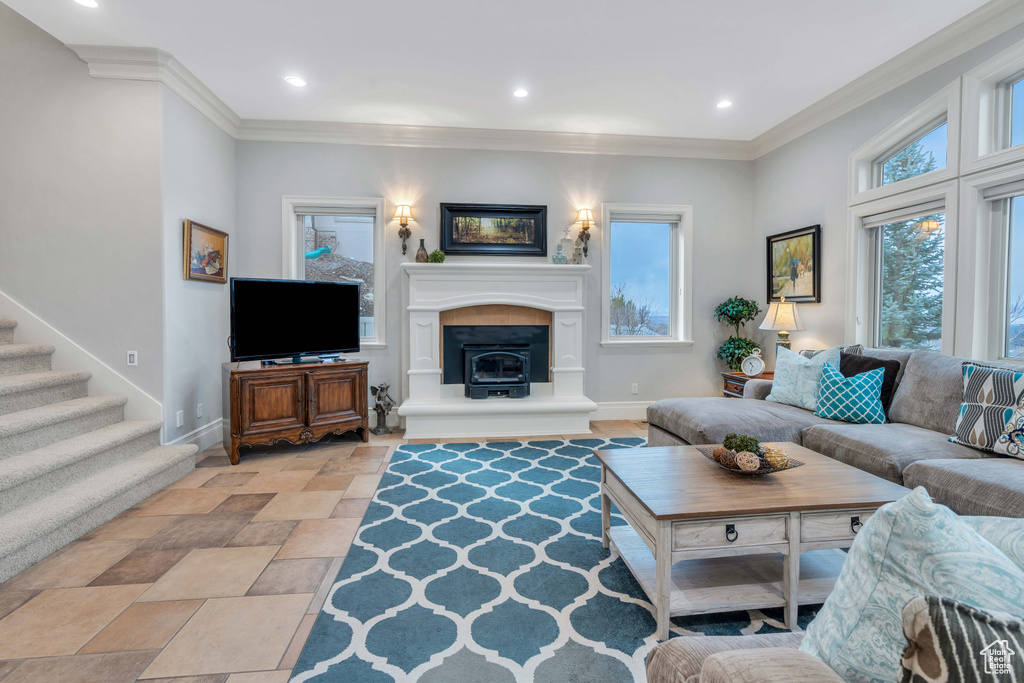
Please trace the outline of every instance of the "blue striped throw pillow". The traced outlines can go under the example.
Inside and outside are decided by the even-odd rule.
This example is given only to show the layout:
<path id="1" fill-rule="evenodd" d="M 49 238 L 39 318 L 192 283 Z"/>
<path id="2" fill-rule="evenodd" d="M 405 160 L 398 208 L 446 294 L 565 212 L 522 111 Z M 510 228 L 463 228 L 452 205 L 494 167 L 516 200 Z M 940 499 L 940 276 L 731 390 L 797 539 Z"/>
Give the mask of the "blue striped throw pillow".
<path id="1" fill-rule="evenodd" d="M 816 415 L 825 418 L 860 424 L 884 424 L 886 420 L 880 396 L 882 383 L 884 378 L 884 368 L 880 368 L 846 378 L 832 364 L 825 364 L 823 368 L 818 394 Z"/>

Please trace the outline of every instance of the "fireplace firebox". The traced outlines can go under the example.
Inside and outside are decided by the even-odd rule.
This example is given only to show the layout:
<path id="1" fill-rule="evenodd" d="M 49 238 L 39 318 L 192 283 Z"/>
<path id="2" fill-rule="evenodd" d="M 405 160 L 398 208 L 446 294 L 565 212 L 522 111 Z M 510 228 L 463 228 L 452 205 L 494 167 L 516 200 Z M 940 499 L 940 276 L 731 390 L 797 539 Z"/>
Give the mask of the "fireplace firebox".
<path id="1" fill-rule="evenodd" d="M 524 398 L 530 394 L 530 345 L 486 345 L 469 344 L 463 346 L 464 360 L 465 396 L 475 399 L 482 399 L 492 397 Z"/>

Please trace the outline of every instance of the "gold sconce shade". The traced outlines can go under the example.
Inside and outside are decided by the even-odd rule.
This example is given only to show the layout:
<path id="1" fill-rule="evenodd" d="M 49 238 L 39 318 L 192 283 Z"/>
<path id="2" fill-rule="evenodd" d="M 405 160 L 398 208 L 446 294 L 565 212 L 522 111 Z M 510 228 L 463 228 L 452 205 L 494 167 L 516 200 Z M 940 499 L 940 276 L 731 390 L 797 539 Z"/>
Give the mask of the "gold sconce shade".
<path id="1" fill-rule="evenodd" d="M 413 219 L 410 205 L 397 205 L 394 219 L 398 221 L 402 227 L 407 226 L 409 221 Z"/>

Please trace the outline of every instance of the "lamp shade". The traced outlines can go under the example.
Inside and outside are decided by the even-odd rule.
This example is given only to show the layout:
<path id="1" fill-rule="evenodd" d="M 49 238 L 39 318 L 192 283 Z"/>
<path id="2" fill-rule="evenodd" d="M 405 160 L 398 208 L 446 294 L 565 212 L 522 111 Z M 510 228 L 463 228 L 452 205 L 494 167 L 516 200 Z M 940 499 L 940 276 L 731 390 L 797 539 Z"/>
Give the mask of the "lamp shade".
<path id="1" fill-rule="evenodd" d="M 593 220 L 592 212 L 590 208 L 578 209 L 575 223 L 582 223 L 588 226 Z"/>
<path id="2" fill-rule="evenodd" d="M 770 304 L 767 314 L 758 329 L 778 331 L 800 331 L 805 329 L 800 319 L 795 303 L 787 302 L 783 299 L 779 302 Z"/>
<path id="3" fill-rule="evenodd" d="M 408 205 L 397 205 L 394 219 L 398 221 L 407 221 L 413 218 L 411 211 L 411 207 Z"/>

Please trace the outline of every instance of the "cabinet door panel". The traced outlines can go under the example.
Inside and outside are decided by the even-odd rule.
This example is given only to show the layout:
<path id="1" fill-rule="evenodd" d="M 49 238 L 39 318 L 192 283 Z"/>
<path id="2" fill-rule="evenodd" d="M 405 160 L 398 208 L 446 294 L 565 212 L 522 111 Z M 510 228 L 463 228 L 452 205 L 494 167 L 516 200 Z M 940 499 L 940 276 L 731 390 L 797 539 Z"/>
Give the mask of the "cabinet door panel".
<path id="1" fill-rule="evenodd" d="M 304 378 L 301 373 L 269 377 L 243 379 L 241 384 L 242 416 L 242 434 L 304 426 Z"/>
<path id="2" fill-rule="evenodd" d="M 356 372 L 341 372 L 308 374 L 309 398 L 309 425 L 338 422 L 350 419 L 360 419 L 365 411 L 366 397 L 361 395 L 359 377 Z"/>

